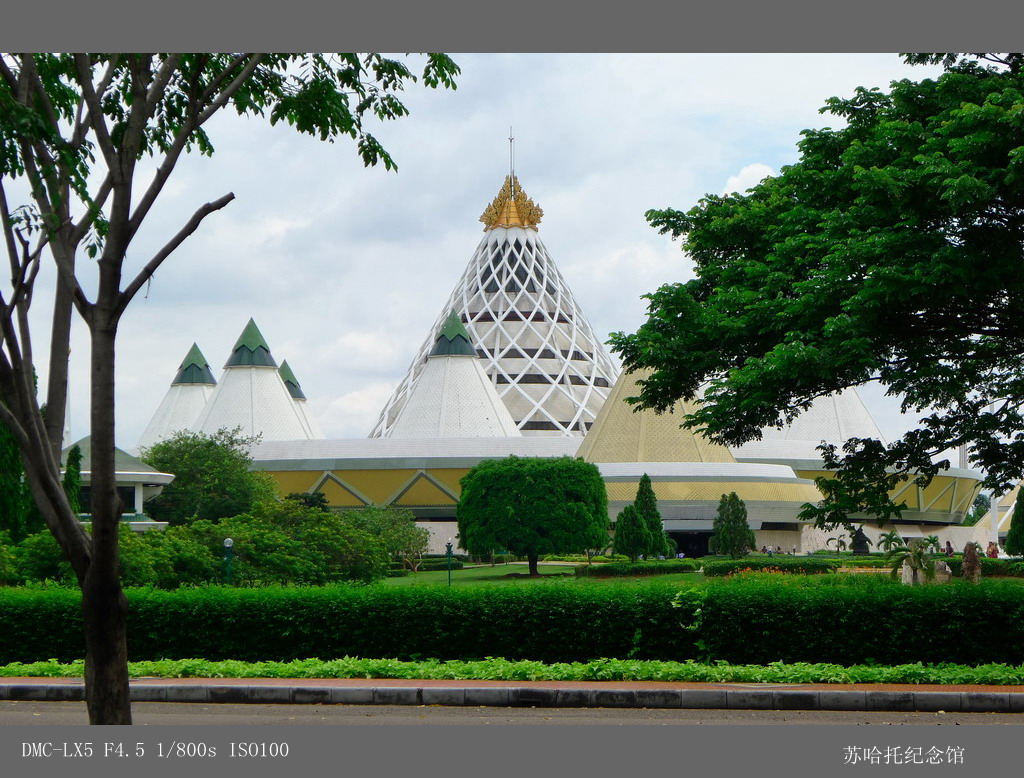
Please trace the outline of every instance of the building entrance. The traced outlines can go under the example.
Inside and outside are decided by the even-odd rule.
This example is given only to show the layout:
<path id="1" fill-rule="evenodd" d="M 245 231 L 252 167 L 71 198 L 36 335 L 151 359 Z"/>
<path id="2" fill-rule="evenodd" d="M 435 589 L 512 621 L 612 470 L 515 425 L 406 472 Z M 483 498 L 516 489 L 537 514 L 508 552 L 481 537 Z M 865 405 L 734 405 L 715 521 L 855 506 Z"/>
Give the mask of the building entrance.
<path id="1" fill-rule="evenodd" d="M 708 544 L 712 533 L 709 531 L 679 531 L 667 533 L 676 543 L 679 551 L 684 553 L 687 558 L 698 558 L 709 554 Z"/>

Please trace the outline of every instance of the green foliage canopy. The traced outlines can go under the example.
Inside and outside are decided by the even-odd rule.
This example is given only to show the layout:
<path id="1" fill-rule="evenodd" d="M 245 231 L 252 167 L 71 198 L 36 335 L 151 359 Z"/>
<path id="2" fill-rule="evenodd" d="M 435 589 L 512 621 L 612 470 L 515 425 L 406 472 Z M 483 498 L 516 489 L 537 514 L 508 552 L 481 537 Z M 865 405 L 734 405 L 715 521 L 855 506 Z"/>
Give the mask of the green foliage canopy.
<path id="1" fill-rule="evenodd" d="M 580 553 L 592 548 L 603 548 L 608 542 L 607 496 L 601 474 L 593 464 L 569 457 L 549 458 L 520 458 L 512 456 L 501 460 L 486 460 L 473 467 L 461 480 L 462 490 L 457 510 L 460 544 L 472 553 L 484 555 L 499 550 L 507 550 L 514 554 L 527 557 L 532 575 L 536 575 L 539 554 Z"/>
<path id="2" fill-rule="evenodd" d="M 173 473 L 175 478 L 160 494 L 146 502 L 145 510 L 154 520 L 167 522 L 173 526 L 182 524 L 194 519 L 216 520 L 248 512 L 260 503 L 272 499 L 275 494 L 275 486 L 267 474 L 250 470 L 252 463 L 248 448 L 256 439 L 240 436 L 240 429 L 230 430 L 222 429 L 211 435 L 188 431 L 179 431 L 169 438 L 159 442 L 143 452 L 142 460 L 159 471 Z"/>
<path id="3" fill-rule="evenodd" d="M 756 543 L 754 534 L 748 524 L 745 504 L 735 492 L 722 495 L 714 521 L 712 535 L 709 541 L 709 547 L 712 553 L 725 555 L 735 558 L 740 558 L 753 549 Z"/>
<path id="4" fill-rule="evenodd" d="M 616 519 L 614 541 L 614 550 L 616 554 L 622 554 L 628 556 L 631 562 L 635 562 L 640 555 L 648 553 L 652 543 L 651 534 L 645 520 L 634 504 L 625 506 Z"/>
<path id="5" fill-rule="evenodd" d="M 637 493 L 634 502 L 634 506 L 646 525 L 650 536 L 650 544 L 644 552 L 648 558 L 655 558 L 659 556 L 668 556 L 670 551 L 670 544 L 668 536 L 665 532 L 660 512 L 657 506 L 657 500 L 650 477 L 645 472 L 639 481 Z"/>
<path id="6" fill-rule="evenodd" d="M 611 341 L 627 369 L 654 368 L 639 397 L 642 406 L 665 410 L 680 397 L 705 401 L 685 422 L 720 442 L 735 445 L 760 438 L 760 429 L 788 423 L 817 397 L 875 381 L 902 399 L 904 410 L 922 414 L 920 426 L 892 444 L 853 439 L 841 451 L 826 450 L 826 465 L 839 469 L 838 477 L 820 482 L 826 500 L 803 515 L 831 528 L 859 510 L 886 519 L 900 513 L 887 494 L 904 475 L 926 481 L 949 462 L 932 463 L 934 454 L 966 444 L 972 464 L 986 470 L 986 486 L 1002 493 L 1024 474 L 1024 372 L 1019 355 L 1024 351 L 1024 90 L 1021 55 L 985 59 L 915 56 L 910 61 L 942 62 L 947 68 L 938 78 L 893 83 L 888 90 L 859 88 L 850 98 L 830 98 L 824 108 L 845 126 L 803 131 L 799 160 L 744 194 L 708 195 L 689 211 L 651 210 L 646 217 L 661 232 L 684 238 L 683 247 L 696 264 L 694 280 L 664 286 L 649 296 L 649 319 L 634 335 L 614 334 Z"/>
<path id="7" fill-rule="evenodd" d="M 419 559 L 427 552 L 429 541 L 429 530 L 417 526 L 415 516 L 411 510 L 389 506 L 381 506 L 371 505 L 359 510 L 346 512 L 344 516 L 354 526 L 368 533 L 380 541 L 389 557 L 400 561 L 413 571 L 417 570 Z"/>

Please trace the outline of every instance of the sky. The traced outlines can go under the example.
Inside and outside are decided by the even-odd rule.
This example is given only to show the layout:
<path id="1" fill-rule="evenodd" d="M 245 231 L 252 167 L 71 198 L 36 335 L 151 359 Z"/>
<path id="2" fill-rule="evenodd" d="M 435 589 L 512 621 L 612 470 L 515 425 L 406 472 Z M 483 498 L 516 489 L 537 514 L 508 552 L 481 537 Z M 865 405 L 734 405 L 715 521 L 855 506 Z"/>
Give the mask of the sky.
<path id="1" fill-rule="evenodd" d="M 217 376 L 250 316 L 255 319 L 278 362 L 289 361 L 309 401 L 309 408 L 328 438 L 365 437 L 436 319 L 483 235 L 479 217 L 509 172 L 509 134 L 515 136 L 515 171 L 525 192 L 544 210 L 540 236 L 600 339 L 615 331 L 634 331 L 645 320 L 644 294 L 665 283 L 690 279 L 691 265 L 677 243 L 653 230 L 643 217 L 648 208 L 690 208 L 705 194 L 741 191 L 796 160 L 801 129 L 840 124 L 818 110 L 829 96 L 849 96 L 857 86 L 886 88 L 893 79 L 929 77 L 935 69 L 905 66 L 896 54 L 662 54 L 454 54 L 462 70 L 455 92 L 410 85 L 402 95 L 411 115 L 372 129 L 397 162 L 398 172 L 363 167 L 350 140 L 325 143 L 283 127 L 222 113 L 207 127 L 216 150 L 212 157 L 190 156 L 180 163 L 129 255 L 128 267 L 136 270 L 204 203 L 232 191 L 237 199 L 210 217 L 167 261 L 125 314 L 118 337 L 116 440 L 121 448 L 133 449 L 193 341 L 199 345 Z M 71 440 L 88 434 L 88 340 L 85 328 L 77 323 L 72 342 Z M 885 437 L 893 440 L 913 423 L 899 415 L 896 401 L 871 390 L 863 394 Z M 49 315 L 40 303 L 33 314 L 39 351 Z"/>

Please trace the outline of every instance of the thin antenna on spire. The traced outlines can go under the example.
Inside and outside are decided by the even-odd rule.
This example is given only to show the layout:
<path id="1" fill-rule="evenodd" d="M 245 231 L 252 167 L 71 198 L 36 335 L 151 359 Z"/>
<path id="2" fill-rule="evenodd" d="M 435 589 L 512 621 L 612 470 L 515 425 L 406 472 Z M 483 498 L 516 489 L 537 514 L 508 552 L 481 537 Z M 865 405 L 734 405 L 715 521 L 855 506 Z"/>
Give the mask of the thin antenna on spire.
<path id="1" fill-rule="evenodd" d="M 515 180 L 514 171 L 514 139 L 512 127 L 510 124 L 510 134 L 509 138 L 510 146 L 510 178 L 512 193 L 514 195 Z"/>

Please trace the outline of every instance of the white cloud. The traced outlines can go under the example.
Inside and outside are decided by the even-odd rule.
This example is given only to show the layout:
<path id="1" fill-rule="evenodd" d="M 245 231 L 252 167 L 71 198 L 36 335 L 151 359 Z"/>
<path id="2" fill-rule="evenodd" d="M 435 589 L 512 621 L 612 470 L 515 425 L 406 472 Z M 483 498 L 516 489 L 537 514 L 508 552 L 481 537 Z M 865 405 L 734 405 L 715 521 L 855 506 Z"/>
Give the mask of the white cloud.
<path id="1" fill-rule="evenodd" d="M 722 196 L 734 193 L 742 194 L 759 183 L 764 179 L 776 175 L 776 171 L 770 167 L 761 163 L 754 163 L 744 167 L 738 174 L 729 177 L 722 191 Z"/>

